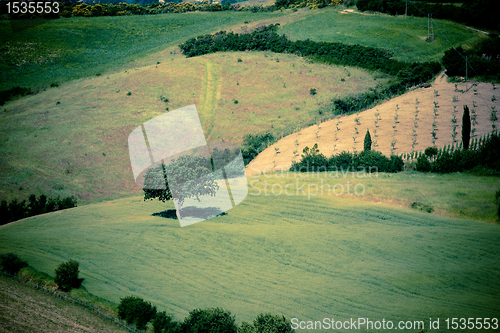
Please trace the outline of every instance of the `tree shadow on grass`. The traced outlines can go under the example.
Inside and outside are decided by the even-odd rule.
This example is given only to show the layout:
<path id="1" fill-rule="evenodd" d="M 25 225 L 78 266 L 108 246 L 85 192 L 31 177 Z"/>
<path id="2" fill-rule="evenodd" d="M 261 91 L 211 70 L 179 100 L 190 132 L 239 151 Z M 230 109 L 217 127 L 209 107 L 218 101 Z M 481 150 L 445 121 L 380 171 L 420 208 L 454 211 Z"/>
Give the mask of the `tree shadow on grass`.
<path id="1" fill-rule="evenodd" d="M 224 216 L 228 214 L 225 212 L 221 212 L 220 208 L 216 207 L 212 207 L 200 208 L 192 206 L 188 206 L 181 209 L 181 216 L 185 217 L 189 216 L 206 219 L 216 216 Z M 164 211 L 152 214 L 152 216 L 158 216 L 164 218 L 177 219 L 176 210 L 174 209 L 169 209 Z"/>

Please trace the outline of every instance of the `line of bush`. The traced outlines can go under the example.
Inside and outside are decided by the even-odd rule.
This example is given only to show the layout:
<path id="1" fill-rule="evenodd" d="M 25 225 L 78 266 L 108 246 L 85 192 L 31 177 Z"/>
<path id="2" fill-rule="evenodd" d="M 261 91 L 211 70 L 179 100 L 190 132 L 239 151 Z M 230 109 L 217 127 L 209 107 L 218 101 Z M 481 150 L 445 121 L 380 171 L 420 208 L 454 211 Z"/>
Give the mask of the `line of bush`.
<path id="1" fill-rule="evenodd" d="M 413 1 L 406 6 L 407 2 L 399 0 L 357 0 L 356 5 L 359 10 L 364 11 L 376 11 L 386 13 L 392 15 L 404 15 L 407 7 L 407 14 L 412 16 L 425 17 L 427 13 L 431 13 L 433 18 L 448 19 L 461 23 L 494 30 L 500 30 L 500 26 L 498 18 L 498 0 L 463 0 L 461 6 L 451 4 L 435 3 L 436 1 Z M 413 4 L 414 2 L 418 10 Z"/>
<path id="2" fill-rule="evenodd" d="M 138 330 L 145 330 L 150 321 L 154 333 L 202 333 L 206 332 L 215 333 L 259 333 L 264 332 L 275 333 L 289 333 L 294 331 L 291 327 L 291 322 L 283 316 L 274 315 L 269 313 L 258 315 L 253 323 L 243 322 L 239 328 L 235 321 L 235 317 L 229 311 L 218 307 L 214 308 L 198 309 L 191 310 L 186 318 L 182 321 L 176 321 L 174 317 L 164 311 L 158 312 L 156 307 L 149 302 L 139 297 L 133 296 L 128 296 L 121 299 L 118 308 L 118 314 L 120 318 L 125 320 L 129 325 L 135 325 Z"/>
<path id="3" fill-rule="evenodd" d="M 0 204 L 0 225 L 1 225 L 28 217 L 69 208 L 77 207 L 77 199 L 73 196 L 60 199 L 59 195 L 57 198 L 49 198 L 42 194 L 38 199 L 34 194 L 29 197 L 28 201 L 24 200 L 18 201 L 16 198 L 9 203 L 4 199 Z"/>
<path id="4" fill-rule="evenodd" d="M 385 49 L 355 45 L 350 45 L 333 42 L 318 42 L 307 40 L 291 41 L 284 35 L 278 35 L 279 24 L 272 24 L 260 27 L 251 33 L 240 34 L 232 32 L 220 31 L 213 35 L 208 34 L 193 38 L 178 46 L 187 57 L 192 57 L 211 53 L 231 51 L 270 51 L 278 53 L 289 53 L 310 58 L 317 62 L 346 66 L 360 67 L 368 70 L 381 71 L 394 77 L 388 84 L 371 89 L 366 93 L 333 100 L 331 110 L 334 115 L 353 112 L 370 107 L 379 101 L 400 94 L 410 87 L 427 81 L 440 71 L 442 67 L 438 62 L 408 63 L 393 59 L 393 52 Z"/>
<path id="5" fill-rule="evenodd" d="M 303 154 L 298 162 L 293 162 L 290 171 L 297 172 L 309 172 L 350 171 L 354 172 L 358 171 L 371 172 L 388 172 L 392 173 L 402 171 L 404 167 L 404 163 L 401 157 L 394 155 L 387 157 L 378 151 L 367 149 L 359 153 L 346 151 L 341 152 L 328 158 L 323 154 L 319 152 L 318 145 L 316 144 L 311 148 L 306 146 L 303 150 Z"/>
<path id="6" fill-rule="evenodd" d="M 191 57 L 212 53 L 230 51 L 271 51 L 277 53 L 288 53 L 306 57 L 310 57 L 314 60 L 337 65 L 358 67 L 370 70 L 381 71 L 390 75 L 396 76 L 403 85 L 411 85 L 427 81 L 442 68 L 438 62 L 408 63 L 393 59 L 393 52 L 385 49 L 364 46 L 355 44 L 351 45 L 334 42 L 318 42 L 307 40 L 290 41 L 285 35 L 278 35 L 279 24 L 271 24 L 267 26 L 262 26 L 250 33 L 239 34 L 232 32 L 220 31 L 213 35 L 208 34 L 193 38 L 179 45 L 184 55 Z"/>

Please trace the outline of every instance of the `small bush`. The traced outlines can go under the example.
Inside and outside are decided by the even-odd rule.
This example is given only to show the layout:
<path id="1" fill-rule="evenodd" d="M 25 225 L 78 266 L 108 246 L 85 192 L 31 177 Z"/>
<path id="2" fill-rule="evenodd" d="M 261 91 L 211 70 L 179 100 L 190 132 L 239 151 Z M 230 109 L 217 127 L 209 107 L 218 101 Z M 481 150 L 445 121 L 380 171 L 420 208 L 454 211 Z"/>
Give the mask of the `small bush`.
<path id="1" fill-rule="evenodd" d="M 426 204 L 425 204 L 418 202 L 414 202 L 411 204 L 411 208 L 413 209 L 420 210 L 430 213 L 431 213 L 434 211 L 433 207 Z"/>
<path id="2" fill-rule="evenodd" d="M 0 255 L 0 269 L 12 275 L 14 275 L 18 273 L 21 269 L 28 266 L 27 262 L 19 258 L 16 254 L 12 253 L 8 253 Z"/>
<path id="3" fill-rule="evenodd" d="M 310 88 L 309 92 L 311 96 L 312 94 L 313 96 L 317 94 L 317 92 L 316 88 Z"/>

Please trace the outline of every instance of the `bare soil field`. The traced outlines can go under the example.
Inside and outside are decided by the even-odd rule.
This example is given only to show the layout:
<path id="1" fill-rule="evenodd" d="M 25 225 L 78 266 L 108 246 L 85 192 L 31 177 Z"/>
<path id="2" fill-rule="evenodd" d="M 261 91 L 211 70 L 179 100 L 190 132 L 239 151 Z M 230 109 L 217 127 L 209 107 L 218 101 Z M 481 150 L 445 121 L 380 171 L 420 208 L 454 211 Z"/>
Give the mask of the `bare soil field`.
<path id="1" fill-rule="evenodd" d="M 464 105 L 468 106 L 472 116 L 476 114 L 476 124 L 471 126 L 475 131 L 470 140 L 493 131 L 492 124 L 499 125 L 500 121 L 493 123 L 490 119 L 492 108 L 499 109 L 500 89 L 490 83 L 477 83 L 473 87 L 471 82 L 453 83 L 447 82 L 445 73 L 441 73 L 430 87 L 413 89 L 404 94 L 358 114 L 345 115 L 307 128 L 283 138 L 259 154 L 247 167 L 247 176 L 279 170 L 288 170 L 293 161 L 299 161 L 304 146 L 312 147 L 316 142 L 321 153 L 328 157 L 343 151 L 363 151 L 363 140 L 368 128 L 373 142 L 372 149 L 380 151 L 387 156 L 422 151 L 431 146 L 440 148 L 452 144 L 458 145 L 461 141 L 461 134 L 463 110 Z M 457 133 L 454 140 L 452 135 L 455 124 Z M 434 144 L 432 133 L 434 128 L 436 133 Z M 436 116 L 433 109 L 437 109 Z"/>
<path id="2" fill-rule="evenodd" d="M 126 330 L 119 328 L 84 309 L 76 305 L 70 304 L 31 288 L 25 285 L 0 276 L 0 332 L 7 333 L 30 333 L 34 332 L 43 333 L 77 333 L 81 332 L 92 333 L 110 333 L 127 332 Z"/>

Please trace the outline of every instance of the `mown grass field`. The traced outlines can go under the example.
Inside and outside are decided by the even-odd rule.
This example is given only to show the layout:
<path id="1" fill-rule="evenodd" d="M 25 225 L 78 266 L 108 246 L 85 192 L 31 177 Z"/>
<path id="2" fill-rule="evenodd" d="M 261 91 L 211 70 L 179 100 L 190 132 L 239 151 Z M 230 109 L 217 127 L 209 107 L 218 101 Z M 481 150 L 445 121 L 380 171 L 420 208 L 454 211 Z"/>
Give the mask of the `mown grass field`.
<path id="1" fill-rule="evenodd" d="M 431 42 L 426 42 L 428 30 L 427 18 L 408 17 L 400 16 L 389 16 L 378 13 L 376 14 L 356 13 L 342 14 L 335 10 L 312 11 L 307 18 L 286 24 L 279 31 L 294 40 L 300 40 L 309 39 L 315 41 L 338 42 L 349 44 L 359 44 L 374 47 L 384 48 L 393 51 L 396 59 L 403 61 L 440 61 L 445 51 L 453 46 L 461 45 L 466 48 L 488 37 L 484 34 L 468 29 L 462 25 L 451 21 L 439 20 L 434 20 L 434 30 L 435 40 Z"/>
<path id="2" fill-rule="evenodd" d="M 321 320 L 326 317 L 347 320 L 352 317 L 367 317 L 373 320 L 423 320 L 428 323 L 428 318 L 465 317 L 497 317 L 500 313 L 499 283 L 500 229 L 498 225 L 469 220 L 453 219 L 407 209 L 332 196 L 306 195 L 256 195 L 256 190 L 250 189 L 249 197 L 226 215 L 183 228 L 174 220 L 150 215 L 174 207 L 171 203 L 145 202 L 138 196 L 85 206 L 31 218 L 0 227 L 0 252 L 15 251 L 38 270 L 51 273 L 60 262 L 70 259 L 79 260 L 85 288 L 90 292 L 115 302 L 121 297 L 132 294 L 141 296 L 181 319 L 192 309 L 218 306 L 231 310 L 238 322 L 252 320 L 260 312 L 271 312 L 302 320 Z"/>

